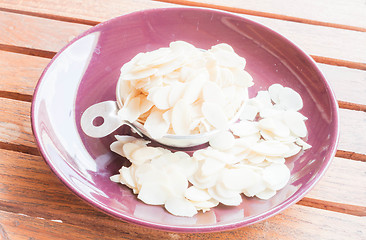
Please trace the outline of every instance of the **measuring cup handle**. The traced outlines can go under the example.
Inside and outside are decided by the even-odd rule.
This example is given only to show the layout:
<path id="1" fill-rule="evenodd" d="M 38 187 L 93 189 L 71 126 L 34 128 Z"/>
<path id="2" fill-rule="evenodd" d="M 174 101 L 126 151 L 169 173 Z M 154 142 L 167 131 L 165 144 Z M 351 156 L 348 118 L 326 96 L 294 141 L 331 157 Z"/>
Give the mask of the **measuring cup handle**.
<path id="1" fill-rule="evenodd" d="M 98 138 L 104 137 L 108 135 L 124 124 L 126 123 L 119 119 L 117 114 L 118 108 L 116 101 L 104 101 L 106 102 L 101 102 L 93 105 L 86 109 L 82 115 L 81 120 L 81 127 L 85 134 L 91 137 Z M 97 123 L 98 119 L 103 122 L 99 125 Z"/>

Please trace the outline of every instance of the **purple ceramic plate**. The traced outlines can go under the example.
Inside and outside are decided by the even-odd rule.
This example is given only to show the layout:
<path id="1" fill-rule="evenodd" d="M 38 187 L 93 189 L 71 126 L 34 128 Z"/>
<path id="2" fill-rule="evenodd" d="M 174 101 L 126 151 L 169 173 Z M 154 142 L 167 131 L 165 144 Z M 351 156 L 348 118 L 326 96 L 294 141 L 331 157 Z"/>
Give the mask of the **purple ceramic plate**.
<path id="1" fill-rule="evenodd" d="M 205 232 L 226 230 L 253 224 L 276 214 L 298 201 L 313 187 L 326 170 L 335 154 L 339 134 L 337 102 L 330 87 L 312 59 L 295 45 L 279 34 L 259 24 L 236 15 L 225 12 L 200 8 L 170 8 L 147 10 L 124 15 L 95 26 L 72 41 L 55 56 L 42 74 L 35 91 L 31 114 L 33 131 L 40 150 L 46 162 L 54 172 L 72 191 L 92 205 L 109 214 L 122 220 L 158 229 L 181 232 Z M 114 139 L 113 135 L 98 139 L 89 138 L 80 129 L 80 117 L 84 110 L 95 103 L 108 100 L 115 100 L 115 89 L 121 66 L 138 53 L 168 46 L 170 41 L 183 40 L 205 50 L 219 43 L 229 43 L 236 52 L 247 60 L 246 70 L 253 76 L 255 84 L 250 90 L 250 96 L 254 97 L 258 90 L 267 89 L 272 83 L 279 83 L 292 88 L 301 94 L 304 102 L 303 114 L 309 117 L 307 124 L 309 132 L 308 141 L 313 147 L 309 150 L 300 153 L 286 162 L 292 174 L 289 184 L 269 200 L 260 200 L 256 198 L 243 198 L 242 205 L 235 207 L 219 206 L 208 212 L 198 214 L 191 218 L 173 216 L 159 206 L 148 206 L 137 199 L 127 187 L 114 183 L 109 180 L 126 161 L 109 150 L 109 145 Z M 128 129 L 120 128 L 115 132 L 119 134 L 128 133 Z"/>

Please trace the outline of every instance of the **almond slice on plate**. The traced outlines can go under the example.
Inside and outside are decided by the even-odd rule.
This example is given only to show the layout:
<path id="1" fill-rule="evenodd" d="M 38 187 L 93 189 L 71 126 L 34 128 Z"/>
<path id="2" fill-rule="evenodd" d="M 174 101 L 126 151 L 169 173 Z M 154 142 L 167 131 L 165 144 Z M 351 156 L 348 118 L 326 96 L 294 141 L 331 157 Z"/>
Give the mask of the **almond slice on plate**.
<path id="1" fill-rule="evenodd" d="M 211 140 L 209 142 L 210 146 L 216 149 L 221 150 L 225 150 L 229 149 L 234 146 L 235 139 L 231 132 L 227 131 L 221 131 L 217 133 L 210 139 Z"/>
<path id="2" fill-rule="evenodd" d="M 172 122 L 171 122 L 174 132 L 179 135 L 187 135 L 189 134 L 189 130 L 191 119 L 191 114 L 190 107 L 185 100 L 179 100 L 175 105 L 173 108 L 172 113 Z"/>
<path id="3" fill-rule="evenodd" d="M 303 108 L 303 102 L 301 97 L 297 92 L 290 88 L 286 87 L 285 87 L 281 89 L 278 96 L 279 102 L 279 104 L 285 107 L 286 108 L 284 109 L 297 111 Z"/>
<path id="4" fill-rule="evenodd" d="M 145 182 L 142 186 L 137 197 L 142 201 L 146 203 L 146 204 L 155 205 L 161 205 L 165 204 L 168 199 L 172 196 L 172 194 L 167 186 L 166 186 L 160 182 L 156 182 L 152 181 L 154 182 Z"/>
<path id="5" fill-rule="evenodd" d="M 183 198 L 175 197 L 170 197 L 165 203 L 165 209 L 172 214 L 178 216 L 191 217 L 198 213 L 194 205 L 188 200 L 182 197 Z"/>
<path id="6" fill-rule="evenodd" d="M 267 141 L 263 141 L 251 147 L 251 150 L 265 156 L 284 156 L 290 149 L 287 145 L 280 142 L 278 141 L 271 140 Z"/>
<path id="7" fill-rule="evenodd" d="M 221 106 L 218 105 L 213 103 L 208 102 L 204 102 L 202 105 L 202 113 L 209 123 L 217 129 L 226 129 L 228 125 L 228 120 Z"/>
<path id="8" fill-rule="evenodd" d="M 155 108 L 153 108 L 150 114 L 147 118 L 144 124 L 144 127 L 151 137 L 155 139 L 159 139 L 163 137 L 168 132 L 169 126 L 170 124 L 165 121 L 162 116 L 162 112 L 159 110 Z"/>
<path id="9" fill-rule="evenodd" d="M 184 196 L 188 199 L 192 201 L 198 202 L 202 202 L 207 201 L 211 199 L 211 197 L 208 193 L 207 190 L 198 188 L 195 186 L 190 186 L 186 191 Z"/>

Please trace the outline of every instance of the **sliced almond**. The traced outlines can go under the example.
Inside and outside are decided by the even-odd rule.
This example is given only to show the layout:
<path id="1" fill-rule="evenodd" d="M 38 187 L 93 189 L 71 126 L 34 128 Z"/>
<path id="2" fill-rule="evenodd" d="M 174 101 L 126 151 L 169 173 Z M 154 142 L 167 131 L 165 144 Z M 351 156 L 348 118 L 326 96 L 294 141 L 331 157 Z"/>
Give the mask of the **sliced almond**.
<path id="1" fill-rule="evenodd" d="M 208 81 L 203 87 L 202 91 L 203 95 L 203 100 L 207 102 L 211 102 L 219 105 L 223 105 L 225 102 L 225 97 L 220 87 L 214 82 Z"/>
<path id="2" fill-rule="evenodd" d="M 165 86 L 167 87 L 162 87 L 154 88 L 154 90 L 148 93 L 150 94 L 147 96 L 147 100 L 151 101 L 156 107 L 157 108 L 161 110 L 165 110 L 170 108 L 169 102 L 168 101 L 171 88 L 170 86 Z"/>
<path id="3" fill-rule="evenodd" d="M 290 88 L 286 87 L 284 87 L 284 88 L 280 90 L 278 98 L 279 98 L 279 104 L 280 104 L 285 107 L 285 109 L 297 111 L 303 108 L 303 102 L 301 97 L 297 92 Z"/>
<path id="4" fill-rule="evenodd" d="M 204 102 L 202 105 L 202 112 L 207 121 L 217 129 L 226 129 L 228 125 L 228 120 L 221 106 L 218 105 L 213 103 L 208 102 Z"/>
<path id="5" fill-rule="evenodd" d="M 145 182 L 142 186 L 139 193 L 137 197 L 142 201 L 146 203 L 146 204 L 155 205 L 162 205 L 166 203 L 167 199 L 169 199 L 172 195 L 168 187 L 159 182 Z"/>
<path id="6" fill-rule="evenodd" d="M 269 162 L 273 163 L 284 164 L 285 162 L 285 158 L 281 157 L 272 157 L 266 156 L 266 160 Z"/>
<path id="7" fill-rule="evenodd" d="M 276 191 L 268 188 L 266 189 L 261 192 L 256 194 L 257 197 L 264 200 L 267 200 L 274 196 L 276 193 Z"/>
<path id="8" fill-rule="evenodd" d="M 259 178 L 257 182 L 253 185 L 249 186 L 249 187 L 244 189 L 243 191 L 244 195 L 248 197 L 252 197 L 261 192 L 265 190 L 267 187 L 265 183 L 262 178 Z"/>
<path id="9" fill-rule="evenodd" d="M 288 143 L 286 145 L 289 147 L 289 151 L 283 156 L 286 158 L 293 156 L 297 154 L 301 151 L 302 148 L 299 146 L 293 143 Z"/>
<path id="10" fill-rule="evenodd" d="M 185 90 L 185 84 L 181 83 L 176 83 L 172 85 L 169 93 L 168 102 L 169 106 L 172 107 L 182 98 Z"/>
<path id="11" fill-rule="evenodd" d="M 141 148 L 141 145 L 134 143 L 127 143 L 123 145 L 123 152 L 124 156 L 128 159 L 129 159 L 133 158 L 131 157 L 134 151 L 136 151 L 136 150 Z"/>
<path id="12" fill-rule="evenodd" d="M 242 201 L 241 195 L 238 193 L 233 195 L 233 197 L 229 198 L 222 197 L 218 195 L 215 189 L 216 188 L 209 188 L 208 191 L 209 193 L 212 197 L 213 198 L 223 204 L 229 206 L 239 206 Z"/>
<path id="13" fill-rule="evenodd" d="M 158 157 L 163 154 L 159 149 L 152 147 L 143 147 L 138 149 L 131 154 L 131 158 L 130 161 L 134 164 L 138 165 L 142 164 L 147 161 L 155 158 Z"/>
<path id="14" fill-rule="evenodd" d="M 244 120 L 243 120 L 238 123 L 234 124 L 231 127 L 230 125 L 230 130 L 232 131 L 234 135 L 241 137 L 243 137 L 255 134 L 259 132 L 258 123 Z"/>
<path id="15" fill-rule="evenodd" d="M 123 150 L 123 147 L 124 143 L 119 141 L 117 141 L 113 142 L 110 146 L 111 151 L 112 151 L 124 157 L 125 157 Z"/>
<path id="16" fill-rule="evenodd" d="M 289 147 L 286 145 L 280 142 L 276 141 L 263 141 L 251 147 L 251 150 L 265 156 L 282 156 L 286 154 L 289 150 Z"/>
<path id="17" fill-rule="evenodd" d="M 179 135 L 188 135 L 189 133 L 190 122 L 191 122 L 190 108 L 186 101 L 184 100 L 179 100 L 174 107 L 172 111 L 172 122 L 171 122 L 174 132 Z"/>
<path id="18" fill-rule="evenodd" d="M 206 210 L 206 211 L 218 205 L 219 203 L 220 202 L 216 200 L 212 198 L 206 201 L 198 201 L 200 202 L 195 201 L 191 201 L 198 211 L 199 210 Z"/>
<path id="19" fill-rule="evenodd" d="M 208 77 L 208 73 L 200 73 L 199 75 L 195 76 L 195 78 L 191 80 L 187 83 L 185 85 L 184 94 L 183 92 L 182 99 L 183 99 L 189 104 L 191 104 L 197 101 L 201 97 L 202 89 L 204 85 L 208 80 L 209 76 Z"/>
<path id="20" fill-rule="evenodd" d="M 217 160 L 213 158 L 206 158 L 204 161 L 203 165 L 201 167 L 201 171 L 204 176 L 207 176 L 215 174 L 221 170 L 225 167 L 225 163 L 219 160 Z"/>
<path id="21" fill-rule="evenodd" d="M 170 169 L 167 171 L 166 172 L 169 179 L 169 181 L 165 184 L 168 185 L 171 190 L 171 191 L 175 196 L 180 197 L 184 196 L 185 193 L 188 187 L 188 181 L 185 175 L 181 171 L 181 169 L 177 168 L 175 169 Z"/>
<path id="22" fill-rule="evenodd" d="M 195 207 L 191 202 L 184 198 L 174 197 L 170 197 L 165 203 L 165 207 L 167 211 L 174 215 L 178 216 L 187 217 L 191 217 L 198 213 Z"/>
<path id="23" fill-rule="evenodd" d="M 307 129 L 304 121 L 302 117 L 302 115 L 297 112 L 293 111 L 285 111 L 283 117 L 284 121 L 289 128 L 293 134 L 299 137 L 305 137 L 307 134 Z"/>
<path id="24" fill-rule="evenodd" d="M 121 74 L 121 78 L 125 81 L 127 80 L 131 81 L 132 80 L 136 80 L 146 78 L 151 76 L 152 75 L 156 74 L 158 71 L 158 69 L 154 68 L 139 68 L 133 67 L 135 68 L 131 71 L 125 74 Z"/>
<path id="25" fill-rule="evenodd" d="M 140 115 L 141 114 L 140 109 L 140 98 L 138 97 L 134 97 L 125 105 L 118 111 L 118 116 L 122 119 L 128 121 L 132 123 L 136 121 Z"/>
<path id="26" fill-rule="evenodd" d="M 190 186 L 186 191 L 184 196 L 188 199 L 192 201 L 200 202 L 207 201 L 211 199 L 211 197 L 208 193 L 207 190 L 202 189 L 198 188 L 195 186 Z"/>
<path id="27" fill-rule="evenodd" d="M 111 181 L 116 183 L 120 183 L 120 174 L 115 174 L 117 175 L 112 175 L 110 178 Z"/>
<path id="28" fill-rule="evenodd" d="M 224 51 L 226 50 L 212 49 L 215 51 L 212 51 L 212 52 L 217 60 L 219 65 L 225 67 L 235 68 L 244 69 L 246 63 L 245 59 L 237 55 L 236 53 L 232 52 Z"/>
<path id="29" fill-rule="evenodd" d="M 239 191 L 239 192 L 246 188 L 255 184 L 260 176 L 251 169 L 250 168 L 240 167 L 242 168 L 234 169 L 226 169 L 223 173 L 222 178 L 222 182 L 223 184 L 226 188 Z"/>
<path id="30" fill-rule="evenodd" d="M 259 111 L 257 107 L 249 104 L 247 103 L 246 102 L 241 113 L 240 118 L 242 120 L 246 120 L 251 121 L 255 120 L 256 117 Z"/>
<path id="31" fill-rule="evenodd" d="M 120 170 L 120 181 L 123 185 L 124 184 L 130 188 L 136 188 L 136 185 L 134 179 L 132 177 L 130 170 L 130 168 L 124 167 L 123 166 Z"/>
<path id="32" fill-rule="evenodd" d="M 234 144 L 235 139 L 231 132 L 227 131 L 221 131 L 217 133 L 210 139 L 209 143 L 210 145 L 210 146 L 216 149 L 221 150 L 226 150 L 231 148 Z"/>
<path id="33" fill-rule="evenodd" d="M 269 94 L 271 99 L 274 103 L 279 103 L 279 97 L 280 93 L 283 88 L 284 87 L 280 84 L 275 84 L 271 85 L 268 89 Z"/>
<path id="34" fill-rule="evenodd" d="M 140 103 L 139 110 L 140 114 L 143 114 L 150 110 L 153 106 L 154 105 L 151 101 L 147 100 L 147 98 L 143 95 L 142 94 L 138 97 L 140 98 Z"/>
<path id="35" fill-rule="evenodd" d="M 149 134 L 153 139 L 159 139 L 163 137 L 168 132 L 169 126 L 170 124 L 165 121 L 162 116 L 162 112 L 154 108 L 146 120 L 144 124 L 144 127 Z"/>
<path id="36" fill-rule="evenodd" d="M 278 190 L 282 188 L 286 185 L 290 178 L 290 171 L 285 164 L 271 164 L 271 165 L 263 169 L 263 179 L 268 187 L 272 189 L 273 190 Z"/>
<path id="37" fill-rule="evenodd" d="M 312 146 L 301 139 L 299 138 L 296 139 L 296 144 L 302 147 L 304 151 L 305 150 L 306 150 L 312 147 Z"/>

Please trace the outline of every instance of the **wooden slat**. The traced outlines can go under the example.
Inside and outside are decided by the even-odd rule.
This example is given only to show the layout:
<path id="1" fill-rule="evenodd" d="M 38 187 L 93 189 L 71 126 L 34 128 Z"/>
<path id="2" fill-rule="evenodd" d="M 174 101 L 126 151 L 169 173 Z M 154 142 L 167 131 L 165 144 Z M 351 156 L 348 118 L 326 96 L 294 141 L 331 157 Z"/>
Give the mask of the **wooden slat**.
<path id="1" fill-rule="evenodd" d="M 90 240 L 103 239 L 107 240 L 112 239 L 199 239 L 205 240 L 212 239 L 293 239 L 301 240 L 316 239 L 328 240 L 341 239 L 363 239 L 365 232 L 365 225 L 362 218 L 322 210 L 309 208 L 302 206 L 295 206 L 282 213 L 260 223 L 251 226 L 229 231 L 214 233 L 174 233 L 148 229 L 138 226 L 117 221 L 111 219 L 111 223 L 107 225 L 102 222 L 98 222 L 98 218 L 88 218 L 89 222 L 89 226 L 77 226 L 83 224 L 73 225 L 59 222 L 58 219 L 52 220 L 21 214 L 12 213 L 4 211 L 0 211 L 0 234 L 4 240 L 12 239 L 23 240 L 35 239 L 40 240 L 62 240 L 66 239 L 71 240 L 81 239 Z"/>
<path id="2" fill-rule="evenodd" d="M 35 17 L 25 16 L 13 13 L 3 12 L 0 11 L 0 44 L 8 45 L 12 45 L 34 49 L 40 49 L 48 51 L 57 51 L 60 49 L 75 37 L 84 31 L 90 28 L 90 26 L 81 24 L 63 22 L 59 21 Z"/>
<path id="3" fill-rule="evenodd" d="M 341 150 L 351 151 L 352 152 L 365 154 L 366 152 L 366 112 L 356 111 L 345 109 L 340 109 L 340 136 L 338 149 Z"/>
<path id="4" fill-rule="evenodd" d="M 85 23 L 86 19 L 87 23 L 100 22 L 117 16 L 135 11 L 152 8 L 177 6 L 173 4 L 168 4 L 146 0 L 134 0 L 132 5 L 130 0 L 110 0 L 107 5 L 104 1 L 96 0 L 81 1 L 75 0 L 42 0 L 36 1 L 4 0 L 0 0 L 2 10 L 7 11 L 11 10 L 15 12 L 20 12 L 23 14 L 30 14 L 43 17 L 70 21 Z"/>
<path id="5" fill-rule="evenodd" d="M 0 98 L 0 142 L 9 143 L 7 144 L 23 145 L 29 147 L 35 147 L 35 145 L 31 129 L 30 116 L 30 108 L 31 104 L 28 102 L 12 100 L 13 99 Z"/>
<path id="6" fill-rule="evenodd" d="M 0 131 L 0 141 L 18 145 L 24 145 L 30 147 L 35 147 L 30 125 L 29 114 L 30 103 L 28 102 L 18 101 L 5 98 L 0 98 L 0 111 L 8 113 L 0 115 L 0 124 L 3 126 Z M 347 109 L 340 109 L 340 129 L 341 131 L 339 145 L 338 149 L 362 154 L 366 154 L 366 135 L 364 134 L 366 131 L 366 124 L 361 124 L 366 122 L 366 112 L 349 110 Z"/>
<path id="7" fill-rule="evenodd" d="M 7 92 L 11 92 L 20 94 L 25 95 L 32 95 L 36 84 L 43 70 L 46 66 L 50 60 L 46 58 L 42 58 L 23 54 L 11 53 L 13 52 L 0 51 L 0 91 Z"/>
<path id="8" fill-rule="evenodd" d="M 310 54 L 320 56 L 348 61 L 366 63 L 366 43 L 366 32 L 360 32 L 334 28 L 299 23 L 247 15 L 242 15 L 248 18 L 256 21 L 272 28 L 295 42 Z M 33 36 L 37 36 L 37 39 L 48 39 L 40 33 L 47 33 L 47 36 L 52 35 L 58 42 L 60 34 L 67 34 L 63 44 L 58 43 L 53 46 L 49 46 L 50 42 L 44 43 L 40 42 L 31 44 L 32 47 L 39 48 L 50 51 L 57 51 L 75 35 L 75 32 L 82 32 L 84 28 L 76 30 L 76 25 L 72 25 L 72 33 L 57 31 L 60 28 L 54 27 L 47 27 L 52 25 L 46 21 L 53 21 L 45 18 L 41 24 L 39 19 L 33 21 L 34 17 L 2 12 L 2 15 L 6 14 L 7 18 L 11 17 L 19 23 L 23 21 L 37 25 L 32 28 L 27 28 L 28 24 L 18 24 L 16 28 L 20 31 L 32 32 L 32 29 L 37 29 L 38 36 L 34 33 L 27 33 Z M 89 8 L 84 5 L 74 5 L 72 12 L 79 11 L 83 19 L 87 18 L 91 20 L 106 20 L 124 13 L 128 13 L 130 8 L 125 6 L 134 5 L 130 3 L 117 1 L 115 2 L 109 2 L 108 10 L 113 7 L 114 11 L 90 11 L 90 14 L 86 14 L 87 9 L 96 9 L 100 6 L 95 2 L 91 2 Z M 66 4 L 60 5 L 52 3 L 45 3 L 39 8 L 33 10 L 43 12 L 49 11 L 54 12 L 58 6 L 58 15 L 71 14 L 69 8 L 65 8 Z M 168 5 L 155 2 L 145 2 L 142 8 L 155 7 L 161 5 L 162 8 Z M 19 46 L 22 42 L 17 34 L 10 34 L 8 38 L 18 40 L 12 43 Z M 12 24 L 9 23 L 1 25 L 0 31 L 7 31 Z M 23 6 L 23 2 L 12 7 L 16 8 Z M 11 41 L 6 39 L 1 41 L 9 43 Z M 81 7 L 83 10 L 76 10 Z"/>
<path id="9" fill-rule="evenodd" d="M 355 1 L 331 0 L 311 1 L 301 2 L 284 0 L 274 2 L 270 0 L 264 0 L 260 1 L 252 0 L 241 1 L 231 0 L 205 0 L 157 0 L 157 1 L 188 5 L 207 7 L 229 11 L 267 17 L 312 24 L 329 26 L 348 29 L 353 29 L 359 31 L 366 31 L 366 5 L 363 0 Z"/>
<path id="10" fill-rule="evenodd" d="M 295 205 L 276 216 L 265 221 L 248 227 L 226 232 L 206 234 L 180 234 L 157 231 L 126 223 L 108 216 L 94 209 L 72 194 L 52 173 L 40 157 L 11 151 L 0 150 L 0 175 L 2 180 L 0 184 L 0 222 L 2 226 L 1 232 L 10 239 L 28 239 L 32 237 L 36 239 L 80 239 L 113 239 L 117 238 L 140 239 L 173 239 L 188 238 L 211 239 L 219 237 L 224 239 L 229 238 L 236 239 L 243 238 L 256 239 L 261 237 L 267 239 L 312 239 L 316 237 L 320 239 L 341 239 L 345 237 L 352 237 L 349 239 L 358 239 L 365 232 L 365 222 L 359 217 L 312 208 Z M 344 226 L 344 228 L 337 228 L 333 226 Z"/>
<path id="11" fill-rule="evenodd" d="M 49 61 L 49 59 L 4 51 L 0 51 L 0 91 L 12 92 L 24 95 L 32 95 L 36 84 L 43 70 Z M 318 64 L 319 67 L 332 86 L 334 90 L 338 100 L 358 104 L 366 104 L 366 94 L 362 94 L 366 91 L 366 71 L 359 70 L 342 67 L 338 67 L 325 64 Z"/>
<path id="12" fill-rule="evenodd" d="M 317 184 L 305 197 L 328 201 L 341 204 L 355 205 L 365 207 L 362 213 L 366 217 L 366 174 L 365 176 L 366 168 L 366 162 L 356 161 L 351 161 L 347 159 L 339 158 L 336 157 L 325 174 Z"/>
<path id="13" fill-rule="evenodd" d="M 323 64 L 317 63 L 318 66 L 332 87 L 338 100 L 348 102 L 366 105 L 366 94 L 364 94 L 366 91 L 366 71 L 354 69 Z"/>
<path id="14" fill-rule="evenodd" d="M 366 43 L 366 32 L 360 32 L 348 30 L 305 24 L 280 20 L 247 15 L 246 17 L 250 19 L 258 22 L 276 31 L 295 43 L 299 46 L 306 52 L 312 55 L 329 57 L 330 58 L 366 63 Z M 352 38 L 352 42 L 348 41 Z"/>

